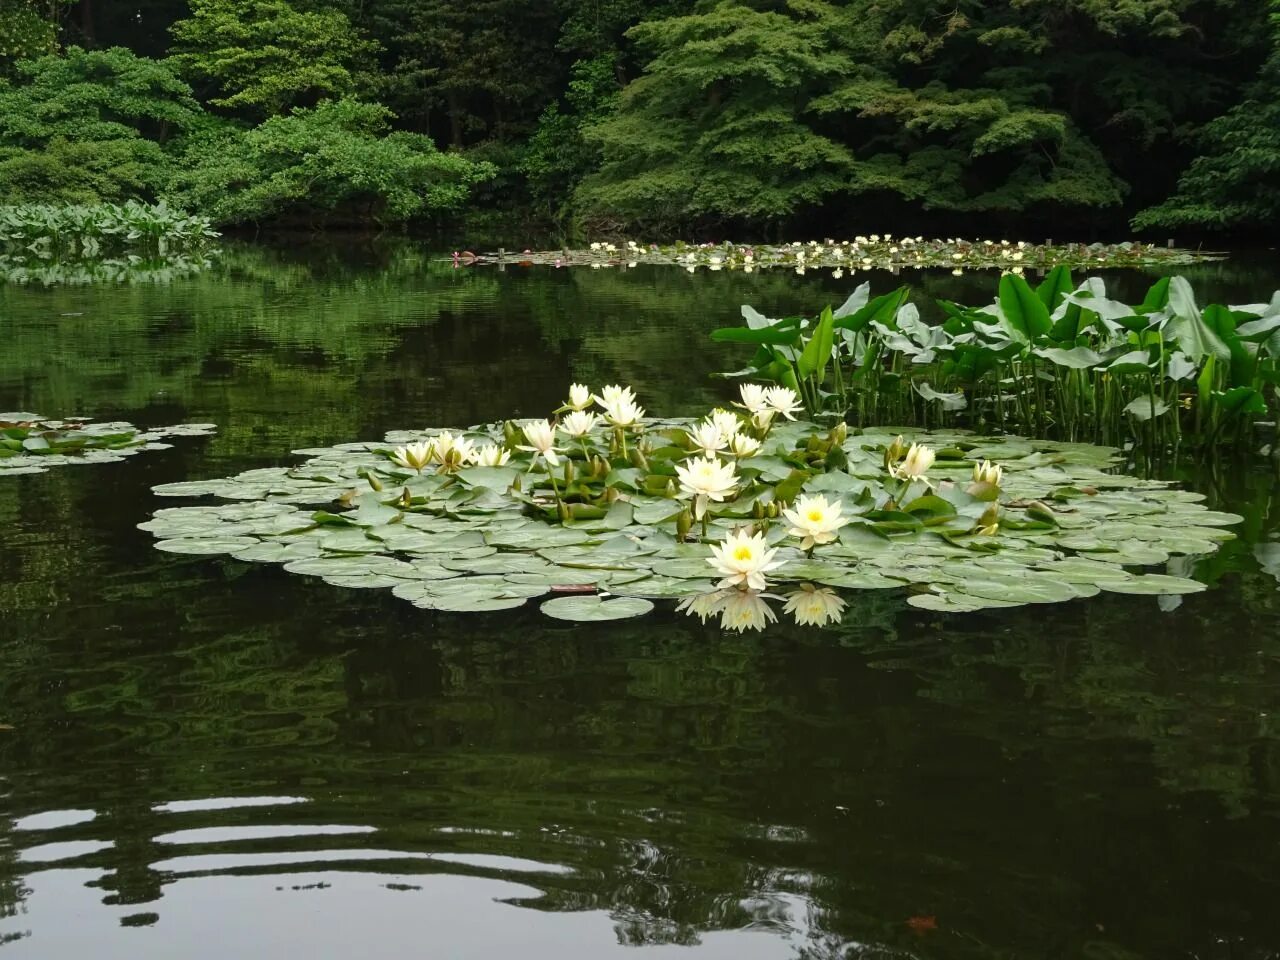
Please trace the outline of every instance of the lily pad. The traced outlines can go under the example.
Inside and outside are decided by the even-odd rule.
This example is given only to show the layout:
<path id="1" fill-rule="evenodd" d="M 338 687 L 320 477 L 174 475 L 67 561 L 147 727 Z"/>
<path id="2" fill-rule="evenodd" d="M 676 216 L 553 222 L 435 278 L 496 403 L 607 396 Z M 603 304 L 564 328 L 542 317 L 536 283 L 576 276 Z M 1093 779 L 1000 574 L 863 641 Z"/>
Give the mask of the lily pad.
<path id="1" fill-rule="evenodd" d="M 625 619 L 644 615 L 652 610 L 654 605 L 649 600 L 632 597 L 618 597 L 611 599 L 603 599 L 597 596 L 570 596 L 553 598 L 542 603 L 540 608 L 543 613 L 556 619 L 580 622 L 594 622 Z"/>

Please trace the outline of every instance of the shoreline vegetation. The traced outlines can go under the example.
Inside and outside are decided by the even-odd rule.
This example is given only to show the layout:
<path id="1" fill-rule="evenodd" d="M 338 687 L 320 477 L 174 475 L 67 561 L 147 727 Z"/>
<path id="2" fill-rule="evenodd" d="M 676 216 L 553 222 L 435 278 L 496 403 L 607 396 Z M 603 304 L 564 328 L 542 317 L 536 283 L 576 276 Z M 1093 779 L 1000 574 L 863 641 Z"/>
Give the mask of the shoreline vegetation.
<path id="1" fill-rule="evenodd" d="M 863 0 L 623 0 L 534 4 L 507 0 L 150 0 L 141 8 L 76 0 L 0 1 L 0 203 L 165 203 L 208 216 L 218 229 L 416 226 L 475 234 L 496 222 L 522 223 L 520 235 L 787 238 L 831 232 L 836 224 L 899 232 L 1114 240 L 1132 230 L 1153 239 L 1267 238 L 1280 210 L 1280 0 L 1081 1 L 1064 10 L 1050 0 L 918 6 Z"/>
<path id="2" fill-rule="evenodd" d="M 606 267 L 649 265 L 671 265 L 694 271 L 700 268 L 715 270 L 790 268 L 801 274 L 810 269 L 854 270 L 907 268 L 998 269 L 1019 273 L 1028 268 L 1076 267 L 1113 268 L 1171 265 L 1226 259 L 1227 252 L 1184 248 L 1133 241 L 1110 244 L 1065 243 L 953 238 L 933 239 L 872 234 L 847 240 L 826 239 L 783 244 L 753 243 L 693 243 L 682 241 L 665 244 L 625 240 L 618 243 L 593 241 L 587 247 L 514 251 L 503 248 L 485 252 L 455 251 L 453 261 L 462 266 L 501 264 Z"/>

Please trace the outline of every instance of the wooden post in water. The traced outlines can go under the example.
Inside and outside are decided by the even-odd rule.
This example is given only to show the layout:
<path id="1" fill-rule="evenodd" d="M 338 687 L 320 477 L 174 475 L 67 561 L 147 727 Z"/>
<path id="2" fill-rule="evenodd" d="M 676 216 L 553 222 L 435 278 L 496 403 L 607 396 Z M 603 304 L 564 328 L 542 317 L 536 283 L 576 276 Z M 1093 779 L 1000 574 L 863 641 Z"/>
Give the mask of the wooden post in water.
<path id="1" fill-rule="evenodd" d="M 1167 241 L 1167 249 L 1173 249 L 1175 245 L 1175 242 L 1173 238 L 1169 238 Z"/>

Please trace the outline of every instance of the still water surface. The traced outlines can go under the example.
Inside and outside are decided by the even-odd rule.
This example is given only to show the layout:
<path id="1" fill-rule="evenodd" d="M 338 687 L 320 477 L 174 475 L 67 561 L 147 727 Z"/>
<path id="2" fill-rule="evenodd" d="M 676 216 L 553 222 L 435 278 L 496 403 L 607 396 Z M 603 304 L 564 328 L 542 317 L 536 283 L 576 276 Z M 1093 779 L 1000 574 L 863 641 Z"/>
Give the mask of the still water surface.
<path id="1" fill-rule="evenodd" d="M 421 612 L 382 591 L 345 591 L 269 566 L 160 554 L 136 527 L 158 504 L 151 485 L 289 462 L 289 449 L 379 437 L 389 429 L 540 415 L 557 404 L 568 381 L 632 383 L 650 410 L 693 415 L 728 395 L 708 374 L 743 359 L 704 337 L 748 303 L 774 315 L 840 301 L 864 276 L 697 274 L 668 269 L 455 271 L 413 247 L 230 248 L 217 271 L 164 286 L 0 287 L 0 408 L 128 419 L 141 425 L 213 420 L 220 433 L 116 464 L 0 480 L 0 724 L 0 843 L 0 956 L 42 958 L 407 957 L 634 958 L 1280 958 L 1280 585 L 1262 566 L 1280 535 L 1280 501 L 1267 472 L 1228 468 L 1185 475 L 1217 507 L 1246 515 L 1241 538 L 1195 571 L 1215 586 L 1166 612 L 1151 598 L 1115 596 L 941 621 L 880 592 L 855 597 L 840 627 L 732 635 L 665 610 L 640 621 L 593 625 L 554 623 L 531 610 L 468 616 Z M 1186 270 L 1205 298 L 1255 302 L 1280 284 L 1274 267 L 1241 261 Z M 940 273 L 899 278 L 940 297 L 985 300 L 994 278 Z M 1150 277 L 1110 277 L 1120 298 L 1140 295 Z M 877 293 L 899 280 L 872 274 Z"/>

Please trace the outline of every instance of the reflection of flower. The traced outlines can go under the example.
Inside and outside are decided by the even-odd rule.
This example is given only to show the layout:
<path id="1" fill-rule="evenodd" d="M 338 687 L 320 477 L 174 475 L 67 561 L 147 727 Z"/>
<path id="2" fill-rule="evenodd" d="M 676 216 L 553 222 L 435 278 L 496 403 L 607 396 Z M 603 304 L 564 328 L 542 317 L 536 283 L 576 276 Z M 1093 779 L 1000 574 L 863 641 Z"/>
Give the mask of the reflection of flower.
<path id="1" fill-rule="evenodd" d="M 787 420 L 795 420 L 794 413 L 801 409 L 798 395 L 788 387 L 780 386 L 769 387 L 765 392 L 765 397 L 768 408 L 776 413 L 781 413 Z"/>
<path id="2" fill-rule="evenodd" d="M 507 463 L 510 457 L 510 452 L 496 444 L 488 443 L 478 449 L 475 455 L 475 461 L 478 465 L 490 467 L 502 466 Z"/>
<path id="3" fill-rule="evenodd" d="M 556 427 L 544 420 L 537 420 L 524 425 L 522 429 L 528 445 L 518 446 L 517 449 L 529 451 L 545 458 L 549 466 L 556 466 L 558 462 L 558 452 L 554 447 Z"/>
<path id="4" fill-rule="evenodd" d="M 599 419 L 597 414 L 580 409 L 576 409 L 564 417 L 560 425 L 561 429 L 570 437 L 579 438 L 586 436 L 596 425 Z"/>
<path id="5" fill-rule="evenodd" d="M 845 603 L 834 591 L 828 588 L 815 587 L 810 584 L 804 584 L 800 589 L 789 594 L 784 605 L 784 610 L 793 616 L 799 625 L 823 626 L 829 623 L 836 623 L 841 620 Z"/>
<path id="6" fill-rule="evenodd" d="M 569 398 L 566 405 L 571 409 L 575 411 L 582 411 L 592 404 L 592 397 L 590 389 L 587 385 L 575 383 L 569 387 Z"/>
<path id="7" fill-rule="evenodd" d="M 720 608 L 722 629 L 744 632 L 748 629 L 763 630 L 768 623 L 776 622 L 777 618 L 776 614 L 760 594 L 753 591 L 733 590 L 727 591 Z"/>
<path id="8" fill-rule="evenodd" d="M 715 423 L 709 421 L 705 421 L 692 426 L 688 430 L 688 434 L 693 444 L 707 456 L 713 455 L 726 447 L 728 439 Z"/>
<path id="9" fill-rule="evenodd" d="M 802 537 L 801 548 L 807 550 L 818 544 L 825 544 L 835 540 L 839 529 L 849 521 L 841 515 L 842 506 L 838 501 L 830 502 L 822 495 L 809 496 L 805 495 L 799 498 L 794 509 L 783 509 L 782 514 L 793 525 L 789 532 L 790 536 Z"/>
<path id="10" fill-rule="evenodd" d="M 995 486 L 1000 486 L 1003 472 L 1002 467 L 985 460 L 975 463 L 973 474 L 973 480 L 977 483 L 985 483 Z"/>
<path id="11" fill-rule="evenodd" d="M 398 447 L 391 452 L 390 459 L 396 464 L 420 473 L 431 461 L 434 455 L 434 444 L 431 440 Z"/>
<path id="12" fill-rule="evenodd" d="M 773 561 L 778 549 L 769 549 L 763 533 L 751 533 L 748 528 L 732 531 L 722 543 L 712 546 L 712 556 L 707 562 L 725 577 L 717 584 L 721 588 L 740 586 L 762 591 L 767 585 L 765 574 L 782 565 L 782 561 Z"/>
<path id="13" fill-rule="evenodd" d="M 716 591 L 687 598 L 679 602 L 676 609 L 680 612 L 684 612 L 692 616 L 696 616 L 705 624 L 709 618 L 719 613 L 728 591 Z"/>
<path id="14" fill-rule="evenodd" d="M 935 461 L 936 453 L 931 447 L 913 442 L 900 465 L 889 468 L 892 475 L 901 479 L 918 479 L 924 476 Z"/>
<path id="15" fill-rule="evenodd" d="M 695 498 L 695 518 L 700 520 L 705 515 L 708 501 L 723 501 L 734 489 L 737 482 L 736 470 L 733 464 L 722 462 L 714 457 L 701 457 L 692 459 L 675 467 L 680 484 L 682 496 L 691 496 Z"/>

